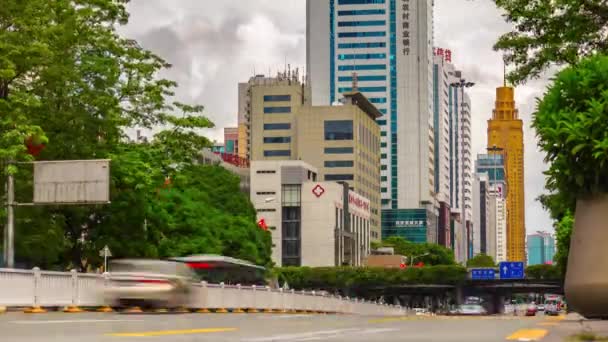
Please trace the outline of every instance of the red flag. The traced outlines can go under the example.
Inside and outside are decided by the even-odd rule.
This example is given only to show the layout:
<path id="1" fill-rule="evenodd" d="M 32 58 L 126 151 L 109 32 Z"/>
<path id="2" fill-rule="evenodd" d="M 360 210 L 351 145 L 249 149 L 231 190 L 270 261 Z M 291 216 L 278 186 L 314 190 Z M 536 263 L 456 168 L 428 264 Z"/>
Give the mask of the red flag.
<path id="1" fill-rule="evenodd" d="M 264 230 L 268 230 L 268 227 L 266 223 L 264 218 L 261 219 L 257 222 L 259 223 L 257 223 L 260 228 Z"/>

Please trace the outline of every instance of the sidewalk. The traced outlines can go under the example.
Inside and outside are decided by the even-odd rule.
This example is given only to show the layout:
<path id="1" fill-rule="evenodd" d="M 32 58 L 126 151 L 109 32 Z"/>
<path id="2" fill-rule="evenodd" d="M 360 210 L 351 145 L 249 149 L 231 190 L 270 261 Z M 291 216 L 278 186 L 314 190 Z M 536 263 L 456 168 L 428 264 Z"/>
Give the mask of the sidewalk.
<path id="1" fill-rule="evenodd" d="M 567 341 L 568 337 L 585 332 L 589 332 L 599 336 L 608 336 L 608 320 L 588 320 L 576 313 L 569 313 L 559 324 L 552 328 L 547 336 L 542 342 L 560 342 Z"/>

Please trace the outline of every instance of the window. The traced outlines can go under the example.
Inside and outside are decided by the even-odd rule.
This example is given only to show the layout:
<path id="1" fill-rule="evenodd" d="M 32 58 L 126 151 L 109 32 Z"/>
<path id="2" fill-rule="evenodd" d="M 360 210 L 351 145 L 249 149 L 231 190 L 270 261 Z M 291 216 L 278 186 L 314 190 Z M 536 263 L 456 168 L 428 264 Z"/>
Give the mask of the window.
<path id="1" fill-rule="evenodd" d="M 351 174 L 327 174 L 329 175 L 325 175 L 325 180 L 328 181 L 343 181 L 354 180 L 354 176 Z"/>
<path id="2" fill-rule="evenodd" d="M 264 156 L 267 157 L 283 157 L 287 156 L 287 157 L 291 155 L 291 151 L 289 150 L 265 150 L 264 152 Z"/>
<path id="3" fill-rule="evenodd" d="M 268 191 L 266 192 L 256 192 L 257 195 L 274 195 L 277 193 L 273 191 Z"/>
<path id="4" fill-rule="evenodd" d="M 265 142 L 263 143 L 290 143 L 291 141 L 291 137 L 264 137 L 263 141 Z"/>
<path id="5" fill-rule="evenodd" d="M 328 168 L 341 167 L 353 167 L 354 163 L 353 161 L 325 161 L 324 164 L 324 166 Z"/>
<path id="6" fill-rule="evenodd" d="M 382 138 L 383 137 L 387 136 L 387 132 L 386 131 L 382 131 L 381 134 Z"/>
<path id="7" fill-rule="evenodd" d="M 375 104 L 382 103 L 386 103 L 387 101 L 387 99 L 385 98 L 369 98 L 370 102 Z"/>
<path id="8" fill-rule="evenodd" d="M 274 170 L 259 170 L 255 172 L 258 174 L 274 174 L 277 172 Z"/>
<path id="9" fill-rule="evenodd" d="M 271 123 L 269 124 L 264 124 L 264 130 L 287 130 L 291 128 L 291 124 L 289 123 Z"/>
<path id="10" fill-rule="evenodd" d="M 282 203 L 283 207 L 299 207 L 301 202 L 301 185 L 283 185 L 282 190 Z"/>
<path id="11" fill-rule="evenodd" d="M 373 59 L 385 59 L 387 54 L 383 53 L 370 53 L 368 54 L 339 54 L 338 57 L 339 60 L 349 60 L 362 59 L 366 60 Z"/>
<path id="12" fill-rule="evenodd" d="M 382 182 L 386 182 L 387 180 L 387 176 L 381 176 L 381 180 Z"/>
<path id="13" fill-rule="evenodd" d="M 387 154 L 383 153 L 381 155 L 381 159 L 386 159 L 387 158 Z"/>
<path id="14" fill-rule="evenodd" d="M 383 193 L 387 193 L 388 192 L 387 188 L 383 187 L 382 189 L 381 187 L 381 192 Z"/>
<path id="15" fill-rule="evenodd" d="M 381 142 L 380 146 L 382 147 L 380 148 L 386 148 L 387 147 L 387 143 L 385 142 Z"/>
<path id="16" fill-rule="evenodd" d="M 325 148 L 324 152 L 326 153 L 324 154 L 350 154 L 354 153 L 354 151 L 353 147 L 337 147 L 335 148 Z"/>
<path id="17" fill-rule="evenodd" d="M 264 113 L 266 114 L 285 113 L 291 113 L 291 107 L 264 107 Z"/>
<path id="18" fill-rule="evenodd" d="M 384 20 L 370 20 L 366 21 L 350 21 L 338 22 L 338 27 L 356 27 L 375 26 L 382 26 L 386 25 L 386 21 Z"/>
<path id="19" fill-rule="evenodd" d="M 338 70 L 341 71 L 353 71 L 374 70 L 386 70 L 386 65 L 384 64 L 371 64 L 367 65 L 342 65 L 338 66 Z"/>
<path id="20" fill-rule="evenodd" d="M 386 124 L 386 120 L 377 120 L 378 125 L 383 126 L 387 125 Z"/>
<path id="21" fill-rule="evenodd" d="M 386 32 L 382 31 L 373 31 L 371 32 L 342 32 L 338 33 L 338 37 L 341 38 L 352 38 L 371 37 L 384 37 L 386 36 Z"/>
<path id="22" fill-rule="evenodd" d="M 371 48 L 382 48 L 386 47 L 386 43 L 382 42 L 370 42 L 368 43 L 342 43 L 338 44 L 338 48 L 343 49 L 352 49 Z"/>
<path id="23" fill-rule="evenodd" d="M 353 140 L 353 120 L 329 120 L 324 122 L 324 126 L 325 140 Z"/>
<path id="24" fill-rule="evenodd" d="M 384 92 L 386 91 L 386 87 L 360 87 L 359 86 L 358 91 L 363 92 Z M 343 87 L 338 89 L 338 92 L 341 93 L 349 92 L 353 91 L 352 87 Z"/>
<path id="25" fill-rule="evenodd" d="M 387 170 L 387 165 L 381 165 L 381 170 Z"/>
<path id="26" fill-rule="evenodd" d="M 348 10 L 338 11 L 338 16 L 348 16 L 367 15 L 382 15 L 386 14 L 385 10 L 383 9 L 372 9 L 368 10 Z"/>
<path id="27" fill-rule="evenodd" d="M 338 4 L 341 5 L 352 5 L 371 4 L 384 4 L 385 2 L 385 0 L 338 0 Z"/>
<path id="28" fill-rule="evenodd" d="M 266 209 L 262 208 L 264 209 L 257 209 L 257 212 L 276 212 L 276 209 L 272 208 L 264 208 Z"/>
<path id="29" fill-rule="evenodd" d="M 263 99 L 264 99 L 264 102 L 286 102 L 291 101 L 291 95 L 265 95 Z"/>

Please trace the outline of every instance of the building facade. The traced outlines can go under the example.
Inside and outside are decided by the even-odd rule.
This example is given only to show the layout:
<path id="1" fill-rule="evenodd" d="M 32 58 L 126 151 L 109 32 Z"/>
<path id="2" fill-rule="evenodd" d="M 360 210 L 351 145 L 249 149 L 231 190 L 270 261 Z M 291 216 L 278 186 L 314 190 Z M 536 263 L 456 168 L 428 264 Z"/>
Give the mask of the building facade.
<path id="1" fill-rule="evenodd" d="M 505 156 L 504 161 L 506 173 L 507 195 L 507 260 L 526 262 L 525 227 L 525 204 L 524 181 L 524 156 L 523 133 L 523 122 L 518 117 L 518 111 L 515 106 L 514 93 L 514 88 L 505 86 L 496 89 L 496 101 L 492 119 L 488 120 L 488 148 L 494 154 L 501 154 Z"/>
<path id="2" fill-rule="evenodd" d="M 506 198 L 497 195 L 494 202 L 496 219 L 495 218 L 496 226 L 496 255 L 495 260 L 497 263 L 505 261 L 508 261 L 507 256 L 507 214 L 508 216 Z"/>
<path id="3" fill-rule="evenodd" d="M 238 140 L 239 136 L 238 131 L 238 127 L 224 127 L 224 153 L 238 155 Z"/>
<path id="4" fill-rule="evenodd" d="M 555 253 L 555 239 L 553 235 L 546 232 L 538 231 L 537 233 L 533 234 L 527 236 L 527 261 L 528 265 L 548 264 L 552 264 Z"/>
<path id="5" fill-rule="evenodd" d="M 474 178 L 473 191 L 473 255 L 483 254 L 490 255 L 488 245 L 489 245 L 490 227 L 490 184 L 488 175 L 485 173 L 476 173 Z"/>
<path id="6" fill-rule="evenodd" d="M 487 249 L 487 254 L 491 256 L 497 261 L 507 261 L 506 256 L 506 214 L 505 201 L 507 190 L 505 174 L 505 160 L 503 154 L 478 154 L 475 164 L 475 172 L 479 174 L 487 174 L 489 182 L 489 188 L 488 192 L 489 198 L 489 208 L 488 212 L 489 218 L 487 225 L 487 237 L 486 241 Z M 492 148 L 497 153 L 502 151 Z"/>
<path id="7" fill-rule="evenodd" d="M 313 267 L 350 265 L 361 266 L 370 251 L 370 204 L 367 199 L 349 190 L 348 185 L 334 182 L 323 182 L 318 180 L 318 170 L 305 162 L 292 160 L 283 161 L 252 161 L 250 170 L 251 174 L 251 187 L 250 198 L 256 209 L 258 220 L 264 220 L 272 236 L 272 260 L 279 266 L 309 266 Z"/>
<path id="8" fill-rule="evenodd" d="M 382 130 L 381 152 L 382 156 L 382 208 L 391 211 L 383 216 L 383 227 L 390 231 L 408 228 L 396 223 L 407 217 L 419 217 L 420 208 L 425 210 L 422 228 L 435 231 L 425 235 L 436 236 L 436 225 L 439 205 L 434 202 L 434 145 L 432 105 L 433 0 L 307 0 L 307 69 L 311 87 L 311 100 L 314 105 L 329 105 L 339 100 L 342 94 L 352 91 L 353 78 L 357 81 L 358 89 L 375 104 L 383 115 L 377 120 Z"/>
<path id="9" fill-rule="evenodd" d="M 372 103 L 359 92 L 344 93 L 340 103 L 326 106 L 311 106 L 305 99 L 306 86 L 294 79 L 289 82 L 273 80 L 250 85 L 248 89 L 250 101 L 249 111 L 251 119 L 248 132 L 251 142 L 249 149 L 250 160 L 303 160 L 319 170 L 319 180 L 342 182 L 347 183 L 352 191 L 362 195 L 371 201 L 371 235 L 373 240 L 380 240 L 381 232 L 380 146 L 381 132 L 376 120 L 382 115 Z"/>

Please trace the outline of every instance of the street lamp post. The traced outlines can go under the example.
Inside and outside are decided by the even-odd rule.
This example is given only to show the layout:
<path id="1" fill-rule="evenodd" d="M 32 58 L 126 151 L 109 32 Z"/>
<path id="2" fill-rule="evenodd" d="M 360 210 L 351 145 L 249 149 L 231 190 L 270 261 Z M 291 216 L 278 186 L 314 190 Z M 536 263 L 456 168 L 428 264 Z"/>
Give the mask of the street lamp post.
<path id="1" fill-rule="evenodd" d="M 464 92 L 465 88 L 471 88 L 476 84 L 473 82 L 469 82 L 465 79 L 461 78 L 458 82 L 454 82 L 449 85 L 453 87 L 461 89 L 461 97 L 460 112 L 464 112 Z M 464 189 L 464 176 L 465 172 L 464 167 L 465 164 L 464 159 L 464 125 L 461 124 L 460 127 L 462 143 L 461 151 L 460 151 L 462 163 L 462 184 Z M 463 188 L 463 195 L 461 209 L 462 224 L 463 224 L 465 230 L 468 234 L 466 223 L 465 207 L 464 190 Z M 468 245 L 465 249 L 468 257 Z M 467 242 L 468 244 L 468 237 Z"/>

